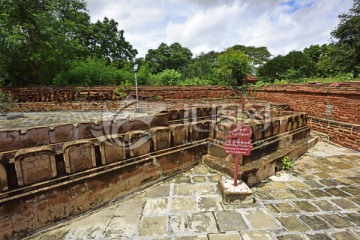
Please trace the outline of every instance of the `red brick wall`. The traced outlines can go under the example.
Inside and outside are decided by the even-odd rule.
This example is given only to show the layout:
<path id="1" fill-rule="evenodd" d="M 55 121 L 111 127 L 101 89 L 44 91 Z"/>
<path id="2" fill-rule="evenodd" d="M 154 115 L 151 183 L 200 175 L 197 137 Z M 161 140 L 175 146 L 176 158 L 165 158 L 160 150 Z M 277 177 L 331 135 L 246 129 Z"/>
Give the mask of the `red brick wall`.
<path id="1" fill-rule="evenodd" d="M 360 150 L 360 82 L 353 82 L 355 83 L 337 84 L 295 85 L 272 85 L 259 88 L 248 88 L 248 94 L 260 100 L 264 100 L 281 103 L 286 103 L 290 105 L 291 110 L 307 112 L 311 120 L 309 124 L 314 130 L 329 134 L 331 141 L 353 149 Z"/>
<path id="2" fill-rule="evenodd" d="M 117 98 L 113 91 L 117 86 L 107 87 L 103 86 L 95 87 L 53 87 L 47 86 L 45 87 L 34 87 L 4 88 L 3 90 L 11 92 L 16 103 L 17 102 L 57 102 L 80 101 L 89 100 L 87 101 L 102 100 L 113 100 Z M 228 87 L 214 86 L 141 86 L 138 88 L 139 98 L 142 99 L 189 99 L 214 98 L 229 98 L 240 94 L 238 92 Z M 128 95 L 129 91 L 131 95 L 135 97 L 135 88 L 133 87 L 128 91 L 123 91 Z"/>

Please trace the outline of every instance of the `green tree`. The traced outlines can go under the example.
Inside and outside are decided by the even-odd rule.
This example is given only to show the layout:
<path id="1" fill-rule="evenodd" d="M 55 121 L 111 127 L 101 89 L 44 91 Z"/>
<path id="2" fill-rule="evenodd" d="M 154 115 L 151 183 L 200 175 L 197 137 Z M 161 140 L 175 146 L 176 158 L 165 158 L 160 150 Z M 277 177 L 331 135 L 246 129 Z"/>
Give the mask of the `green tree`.
<path id="1" fill-rule="evenodd" d="M 220 53 L 217 58 L 217 62 L 214 71 L 219 81 L 217 84 L 222 85 L 236 86 L 242 85 L 242 80 L 245 76 L 251 72 L 251 68 L 250 61 L 249 57 L 242 51 L 229 48 L 224 52 Z"/>
<path id="2" fill-rule="evenodd" d="M 292 80 L 295 82 L 302 78 L 311 77 L 316 75 L 316 66 L 313 60 L 307 55 L 300 51 L 293 51 L 284 56 L 278 56 L 270 60 L 259 69 L 259 75 L 264 78 L 272 82 L 276 79 L 285 79 Z"/>
<path id="3" fill-rule="evenodd" d="M 214 68 L 216 65 L 217 58 L 219 54 L 220 53 L 213 51 L 211 51 L 207 53 L 202 53 L 198 56 L 192 59 L 191 60 L 191 61 L 186 68 L 182 72 L 185 78 L 190 79 L 195 78 L 193 79 L 198 78 L 207 82 L 214 82 L 216 81 L 216 77 L 214 72 Z"/>
<path id="4" fill-rule="evenodd" d="M 267 62 L 261 67 L 259 68 L 258 73 L 259 76 L 268 80 L 272 82 L 276 79 L 280 79 L 281 78 L 280 76 L 289 69 L 289 67 L 285 56 L 278 55 Z"/>
<path id="5" fill-rule="evenodd" d="M 136 49 L 133 49 L 131 44 L 125 40 L 124 34 L 124 30 L 118 30 L 118 24 L 114 19 L 109 20 L 106 16 L 103 21 L 97 21 L 96 23 L 92 24 L 88 32 L 88 36 L 86 38 L 86 42 L 90 55 L 94 56 L 98 58 L 107 58 L 111 61 L 120 61 L 120 64 L 124 64 L 123 61 L 132 61 L 138 53 Z"/>
<path id="6" fill-rule="evenodd" d="M 150 72 L 154 74 L 160 73 L 166 69 L 173 69 L 178 71 L 182 71 L 190 63 L 192 56 L 191 51 L 187 48 L 183 47 L 178 43 L 174 43 L 168 46 L 167 44 L 161 43 L 157 49 L 149 49 L 145 57 L 145 61 L 147 62 Z"/>
<path id="7" fill-rule="evenodd" d="M 85 53 L 85 48 L 82 44 L 79 30 L 87 26 L 89 22 L 89 16 L 86 12 L 86 3 L 82 0 L 49 0 L 45 1 L 37 0 L 1 0 L 0 5 L 0 53 L 3 57 L 4 67 L 8 77 L 4 80 L 6 85 L 41 84 L 49 84 L 53 76 L 62 69 L 68 60 Z"/>
<path id="8" fill-rule="evenodd" d="M 348 13 L 343 14 L 339 16 L 340 22 L 336 29 L 330 34 L 337 40 L 336 45 L 336 55 L 335 62 L 343 72 L 352 72 L 356 78 L 360 72 L 360 0 L 354 0 L 353 6 Z"/>
<path id="9" fill-rule="evenodd" d="M 240 45 L 236 45 L 232 47 L 231 48 L 235 50 L 240 50 L 244 52 L 249 56 L 251 63 L 251 65 L 253 69 L 253 73 L 255 74 L 257 69 L 267 62 L 271 56 L 270 52 L 268 51 L 267 47 L 260 47 L 248 46 Z"/>

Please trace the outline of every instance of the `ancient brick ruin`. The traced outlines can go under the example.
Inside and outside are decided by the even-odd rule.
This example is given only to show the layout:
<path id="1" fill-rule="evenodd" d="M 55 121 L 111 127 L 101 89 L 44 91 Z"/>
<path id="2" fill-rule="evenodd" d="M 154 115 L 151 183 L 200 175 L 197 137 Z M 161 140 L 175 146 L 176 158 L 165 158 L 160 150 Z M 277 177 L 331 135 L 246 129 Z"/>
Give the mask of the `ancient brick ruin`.
<path id="1" fill-rule="evenodd" d="M 201 162 L 231 177 L 234 169 L 234 157 L 225 154 L 223 145 L 230 125 L 241 122 L 251 127 L 253 133 L 251 137 L 254 148 L 250 155 L 241 159 L 238 176 L 250 186 L 274 174 L 281 169 L 281 160 L 285 155 L 295 159 L 304 153 L 317 142 L 310 137 L 310 126 L 316 127 L 318 123 L 313 122 L 321 111 L 307 111 L 305 100 L 296 108 L 290 99 L 298 97 L 299 92 L 282 93 L 264 88 L 251 93 L 261 99 L 270 97 L 272 101 L 286 99 L 285 96 L 276 97 L 285 93 L 291 109 L 296 111 L 289 111 L 289 106 L 285 104 L 273 104 L 253 99 L 242 100 L 236 99 L 220 101 L 237 103 L 204 105 L 198 104 L 172 108 L 156 113 L 150 112 L 145 116 L 139 118 L 106 120 L 99 122 L 87 122 L 75 124 L 61 124 L 50 127 L 44 126 L 0 131 L 0 239 L 22 236 L 57 221 L 91 209 L 184 171 Z M 228 89 L 222 94 L 222 88 L 190 88 L 188 95 L 202 98 L 227 96 L 236 97 L 237 93 Z M 18 103 L 18 108 L 23 104 L 31 104 L 33 100 L 41 104 L 56 104 L 41 97 L 42 91 L 25 91 L 21 93 L 26 96 L 37 95 L 37 100 L 26 98 L 29 103 Z M 351 132 L 355 137 L 352 147 L 356 149 L 359 145 L 358 113 L 353 112 L 354 120 L 351 126 Z M 359 94 L 353 93 L 348 107 L 358 109 Z M 181 92 L 182 87 L 172 92 L 168 89 L 162 90 L 164 98 L 177 96 L 176 91 Z M 333 91 L 334 99 L 340 99 L 339 105 L 346 104 L 341 98 L 347 95 Z M 319 102 L 333 98 L 327 93 L 319 96 Z M 66 94 L 66 102 L 73 105 L 74 101 L 71 94 Z M 321 105 L 308 103 L 315 108 Z M 90 105 L 95 102 L 88 101 L 85 106 Z M 162 95 L 159 87 L 156 94 Z M 347 131 L 337 131 L 346 135 Z M 315 93 L 308 93 L 315 98 Z M 337 106 L 334 101 L 331 106 Z M 66 107 L 71 105 L 59 104 Z"/>
<path id="2" fill-rule="evenodd" d="M 353 82 L 351 83 L 317 84 L 299 85 L 272 85 L 259 88 L 248 88 L 248 94 L 256 99 L 287 104 L 289 104 L 291 110 L 296 111 L 303 111 L 309 114 L 309 125 L 313 130 L 327 134 L 331 141 L 346 147 L 360 151 L 360 82 Z"/>

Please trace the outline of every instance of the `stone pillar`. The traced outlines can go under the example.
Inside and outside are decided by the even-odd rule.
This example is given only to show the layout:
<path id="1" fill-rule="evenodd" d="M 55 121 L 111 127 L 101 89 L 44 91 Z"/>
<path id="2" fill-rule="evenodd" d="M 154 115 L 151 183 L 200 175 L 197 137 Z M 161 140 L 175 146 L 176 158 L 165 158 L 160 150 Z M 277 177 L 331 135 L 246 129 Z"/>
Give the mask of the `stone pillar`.
<path id="1" fill-rule="evenodd" d="M 15 164 L 15 168 L 19 187 L 51 179 L 57 177 L 57 171 L 56 166 L 55 155 L 52 149 L 48 145 L 43 147 L 38 147 L 26 149 L 22 149 L 17 152 L 14 157 L 10 162 L 11 163 Z"/>
<path id="2" fill-rule="evenodd" d="M 171 146 L 171 133 L 169 128 L 167 127 L 158 127 L 150 129 L 150 134 L 152 135 L 152 139 L 153 143 L 154 151 L 162 150 L 163 149 L 170 148 Z"/>
<path id="3" fill-rule="evenodd" d="M 101 137 L 98 141 L 99 141 L 101 156 L 101 161 L 103 165 L 104 165 L 116 162 L 126 159 L 126 147 L 124 137 L 124 135 L 119 135 L 115 134 L 117 135 L 110 135 Z"/>
<path id="4" fill-rule="evenodd" d="M 65 167 L 66 173 L 69 174 L 78 172 L 86 170 L 91 168 L 96 167 L 96 160 L 94 144 L 90 141 L 84 140 L 80 140 L 78 141 L 70 142 L 63 144 L 63 151 Z"/>

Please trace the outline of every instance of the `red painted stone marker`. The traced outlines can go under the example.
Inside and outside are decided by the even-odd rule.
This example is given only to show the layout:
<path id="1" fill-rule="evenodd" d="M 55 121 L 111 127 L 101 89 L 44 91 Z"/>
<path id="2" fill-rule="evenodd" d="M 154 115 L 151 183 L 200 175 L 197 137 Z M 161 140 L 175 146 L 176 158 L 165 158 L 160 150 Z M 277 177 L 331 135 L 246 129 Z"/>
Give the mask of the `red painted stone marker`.
<path id="1" fill-rule="evenodd" d="M 227 154 L 236 154 L 235 168 L 234 173 L 234 186 L 237 186 L 238 174 L 239 157 L 242 155 L 246 155 L 244 156 L 250 155 L 250 153 L 253 148 L 251 141 L 252 130 L 250 126 L 245 125 L 241 124 L 237 124 L 239 125 L 234 125 L 230 127 L 229 132 L 229 136 L 226 140 L 224 146 L 225 150 Z"/>

